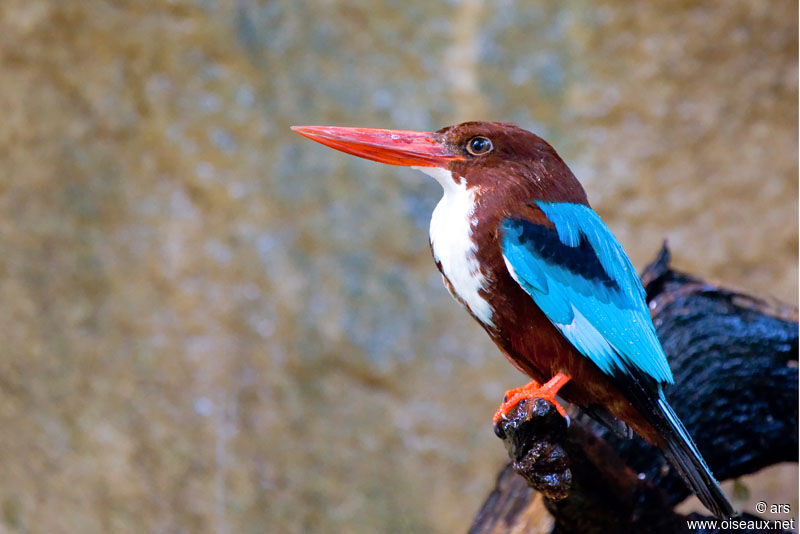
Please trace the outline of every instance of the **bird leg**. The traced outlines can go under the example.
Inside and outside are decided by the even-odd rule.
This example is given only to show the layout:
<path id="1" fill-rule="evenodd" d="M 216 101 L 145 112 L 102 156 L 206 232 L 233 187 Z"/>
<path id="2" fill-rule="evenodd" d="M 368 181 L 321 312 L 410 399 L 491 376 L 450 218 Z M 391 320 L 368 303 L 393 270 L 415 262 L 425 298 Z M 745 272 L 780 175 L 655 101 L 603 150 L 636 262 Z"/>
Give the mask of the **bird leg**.
<path id="1" fill-rule="evenodd" d="M 540 398 L 548 401 L 553 404 L 561 415 L 566 418 L 567 416 L 566 411 L 562 405 L 557 401 L 555 397 L 560 389 L 572 378 L 560 372 L 543 385 L 533 380 L 526 385 L 506 391 L 503 403 L 498 408 L 493 417 L 494 424 L 506 419 L 508 412 L 516 406 L 522 399 L 533 399 Z"/>

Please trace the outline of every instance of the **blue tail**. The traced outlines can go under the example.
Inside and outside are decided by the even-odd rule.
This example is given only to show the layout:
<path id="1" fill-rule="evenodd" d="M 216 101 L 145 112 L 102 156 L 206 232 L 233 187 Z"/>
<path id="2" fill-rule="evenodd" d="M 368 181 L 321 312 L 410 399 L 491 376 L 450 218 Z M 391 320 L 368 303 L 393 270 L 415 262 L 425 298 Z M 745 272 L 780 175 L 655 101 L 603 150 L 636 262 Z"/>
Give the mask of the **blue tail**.
<path id="1" fill-rule="evenodd" d="M 684 426 L 663 396 L 663 392 L 659 391 L 659 397 L 657 401 L 657 413 L 666 425 L 663 431 L 666 442 L 663 452 L 672 465 L 679 473 L 707 509 L 720 519 L 729 518 L 736 514 L 732 506 L 720 489 L 719 485 Z"/>

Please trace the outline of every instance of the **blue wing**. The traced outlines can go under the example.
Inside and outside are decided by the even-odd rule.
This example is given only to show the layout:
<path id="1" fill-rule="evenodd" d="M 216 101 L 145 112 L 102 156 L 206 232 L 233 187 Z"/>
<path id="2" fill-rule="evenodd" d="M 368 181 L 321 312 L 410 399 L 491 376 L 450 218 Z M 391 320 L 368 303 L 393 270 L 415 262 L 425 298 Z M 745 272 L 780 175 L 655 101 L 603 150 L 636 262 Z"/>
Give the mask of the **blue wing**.
<path id="1" fill-rule="evenodd" d="M 554 225 L 555 229 L 520 219 L 509 218 L 502 222 L 502 246 L 503 256 L 510 273 L 552 322 L 580 353 L 589 358 L 605 373 L 611 376 L 628 373 L 631 368 L 640 370 L 660 383 L 673 383 L 673 377 L 646 306 L 644 290 L 633 267 L 620 244 L 597 214 L 587 206 L 578 204 L 536 202 Z"/>

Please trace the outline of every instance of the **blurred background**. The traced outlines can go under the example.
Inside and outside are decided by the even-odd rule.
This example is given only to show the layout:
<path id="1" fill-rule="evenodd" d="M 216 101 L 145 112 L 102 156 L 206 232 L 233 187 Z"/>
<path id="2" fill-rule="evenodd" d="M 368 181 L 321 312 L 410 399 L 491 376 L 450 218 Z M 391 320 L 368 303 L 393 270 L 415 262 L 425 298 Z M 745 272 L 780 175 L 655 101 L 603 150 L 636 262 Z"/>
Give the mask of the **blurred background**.
<path id="1" fill-rule="evenodd" d="M 798 16 L 794 0 L 702 2 L 452 0 L 448 1 L 195 1 L 3 0 L 0 7 L 0 334 L 4 347 L 0 365 L 0 532 L 457 532 L 466 530 L 506 456 L 489 423 L 505 389 L 524 382 L 443 287 L 428 250 L 427 226 L 441 188 L 419 172 L 374 164 L 327 149 L 288 131 L 291 124 L 330 124 L 429 130 L 471 119 L 513 121 L 548 138 L 582 181 L 593 203 L 641 269 L 668 238 L 677 269 L 797 304 Z M 772 490 L 776 502 L 797 502 L 796 467 L 783 467 L 748 483 L 754 498 Z"/>

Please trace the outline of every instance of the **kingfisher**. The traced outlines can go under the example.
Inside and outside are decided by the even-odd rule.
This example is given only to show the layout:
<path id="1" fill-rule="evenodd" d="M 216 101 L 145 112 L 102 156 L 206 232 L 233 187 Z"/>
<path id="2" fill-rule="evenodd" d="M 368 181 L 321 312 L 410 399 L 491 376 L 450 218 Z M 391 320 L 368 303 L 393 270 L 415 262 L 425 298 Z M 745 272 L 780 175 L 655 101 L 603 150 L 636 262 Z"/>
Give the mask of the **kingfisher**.
<path id="1" fill-rule="evenodd" d="M 684 426 L 667 401 L 662 389 L 675 381 L 648 311 L 643 287 L 632 264 L 617 239 L 589 204 L 583 187 L 554 149 L 542 138 L 511 123 L 465 122 L 432 132 L 328 126 L 292 126 L 297 133 L 337 150 L 381 163 L 412 167 L 434 178 L 443 187 L 443 195 L 432 214 L 429 237 L 433 257 L 449 292 L 479 323 L 510 362 L 531 379 L 527 385 L 509 390 L 493 418 L 496 424 L 524 398 L 543 398 L 553 403 L 563 417 L 567 414 L 555 395 L 603 421 L 620 421 L 662 451 L 700 501 L 719 519 L 736 514 Z"/>

